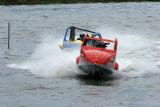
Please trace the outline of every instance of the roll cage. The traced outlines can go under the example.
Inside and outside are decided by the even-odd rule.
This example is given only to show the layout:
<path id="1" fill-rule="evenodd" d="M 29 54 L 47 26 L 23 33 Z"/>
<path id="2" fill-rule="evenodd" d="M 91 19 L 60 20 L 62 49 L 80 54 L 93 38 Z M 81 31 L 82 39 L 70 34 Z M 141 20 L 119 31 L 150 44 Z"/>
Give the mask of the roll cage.
<path id="1" fill-rule="evenodd" d="M 93 36 L 94 37 L 98 36 L 98 38 L 102 38 L 101 34 L 97 32 L 92 31 L 81 28 L 73 26 L 71 26 L 67 28 L 65 33 L 64 40 L 65 41 L 67 41 L 67 34 L 70 33 L 69 36 L 69 41 L 75 41 L 76 30 L 84 31 L 88 33 L 91 33 Z"/>

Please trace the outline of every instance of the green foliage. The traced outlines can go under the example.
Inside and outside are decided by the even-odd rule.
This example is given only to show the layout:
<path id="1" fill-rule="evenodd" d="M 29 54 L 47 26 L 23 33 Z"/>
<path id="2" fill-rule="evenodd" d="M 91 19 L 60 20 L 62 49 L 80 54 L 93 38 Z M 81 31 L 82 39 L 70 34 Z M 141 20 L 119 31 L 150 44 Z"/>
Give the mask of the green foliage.
<path id="1" fill-rule="evenodd" d="M 0 0 L 0 4 L 3 5 L 9 5 L 24 4 L 45 4 L 60 3 L 93 3 L 100 2 L 104 3 L 111 2 L 130 2 L 137 1 L 135 2 L 148 1 L 153 1 L 151 2 L 156 1 L 160 1 L 160 0 Z"/>

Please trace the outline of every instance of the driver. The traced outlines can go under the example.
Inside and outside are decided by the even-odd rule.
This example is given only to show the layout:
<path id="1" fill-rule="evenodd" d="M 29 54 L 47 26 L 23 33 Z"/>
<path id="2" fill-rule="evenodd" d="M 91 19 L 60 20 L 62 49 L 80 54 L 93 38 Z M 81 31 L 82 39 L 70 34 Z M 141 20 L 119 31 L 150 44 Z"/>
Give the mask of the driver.
<path id="1" fill-rule="evenodd" d="M 79 40 L 83 41 L 84 38 L 86 34 L 80 34 L 79 38 L 76 39 Z"/>

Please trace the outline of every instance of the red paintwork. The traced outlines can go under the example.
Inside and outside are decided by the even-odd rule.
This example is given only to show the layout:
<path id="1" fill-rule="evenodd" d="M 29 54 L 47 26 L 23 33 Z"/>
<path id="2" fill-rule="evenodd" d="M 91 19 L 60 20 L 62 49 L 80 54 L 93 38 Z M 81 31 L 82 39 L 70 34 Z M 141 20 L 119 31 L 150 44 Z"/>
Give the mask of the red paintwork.
<path id="1" fill-rule="evenodd" d="M 84 56 L 86 60 L 91 63 L 98 64 L 106 64 L 111 58 L 115 57 L 116 53 L 115 51 L 103 49 L 101 48 L 90 47 L 86 46 L 82 46 L 81 48 L 83 52 L 82 55 L 83 53 L 83 58 Z"/>
<path id="2" fill-rule="evenodd" d="M 119 66 L 119 65 L 116 61 L 114 65 L 114 70 L 117 70 L 118 72 Z"/>
<path id="3" fill-rule="evenodd" d="M 117 51 L 118 43 L 117 37 L 114 42 L 115 42 L 114 49 L 114 51 Z"/>
<path id="4" fill-rule="evenodd" d="M 79 55 L 76 59 L 76 64 L 78 65 L 80 60 L 80 56 Z"/>
<path id="5" fill-rule="evenodd" d="M 76 59 L 76 64 L 79 65 L 81 64 L 79 63 L 83 63 L 84 60 L 80 60 L 82 59 L 81 58 L 85 59 L 85 62 L 86 61 L 91 64 L 102 65 L 108 66 L 107 65 L 107 63 L 109 67 L 115 69 L 113 70 L 118 70 L 119 66 L 117 62 L 115 62 L 117 53 L 118 40 L 117 39 L 113 40 L 106 39 L 96 38 L 84 38 L 83 43 L 81 47 L 81 52 L 80 57 L 79 55 Z M 96 48 L 98 47 L 85 46 L 84 44 L 88 39 L 91 40 L 105 41 L 107 42 L 114 43 L 114 49 Z"/>

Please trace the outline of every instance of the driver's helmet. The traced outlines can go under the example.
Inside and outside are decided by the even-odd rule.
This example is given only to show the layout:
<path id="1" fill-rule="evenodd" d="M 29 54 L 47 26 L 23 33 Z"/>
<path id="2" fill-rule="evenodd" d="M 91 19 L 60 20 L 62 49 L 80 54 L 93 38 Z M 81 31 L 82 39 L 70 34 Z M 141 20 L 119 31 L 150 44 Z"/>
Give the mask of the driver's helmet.
<path id="1" fill-rule="evenodd" d="M 84 34 L 80 34 L 80 38 L 84 38 L 85 34 L 83 33 Z"/>
<path id="2" fill-rule="evenodd" d="M 88 33 L 90 34 L 82 33 L 84 34 L 80 34 L 79 38 L 77 39 L 82 41 L 85 37 L 90 37 L 88 38 L 93 37 L 92 34 Z"/>
<path id="3" fill-rule="evenodd" d="M 81 40 L 81 42 L 84 38 L 86 34 L 84 33 L 82 34 L 80 34 L 78 39 L 76 40 Z"/>

